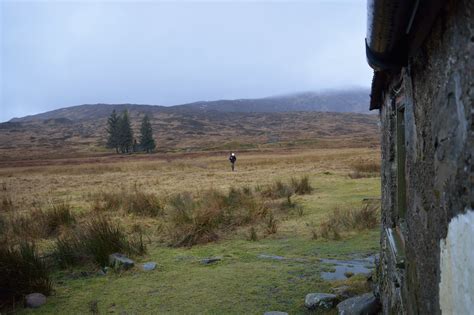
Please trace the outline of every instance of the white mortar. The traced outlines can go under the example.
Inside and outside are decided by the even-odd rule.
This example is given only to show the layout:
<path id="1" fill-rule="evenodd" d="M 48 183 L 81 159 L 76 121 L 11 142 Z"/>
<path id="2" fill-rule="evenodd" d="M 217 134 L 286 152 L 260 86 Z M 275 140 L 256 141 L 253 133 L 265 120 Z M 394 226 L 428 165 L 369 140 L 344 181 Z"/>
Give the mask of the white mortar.
<path id="1" fill-rule="evenodd" d="M 440 260 L 441 280 L 439 286 L 439 294 L 440 308 L 443 314 L 472 314 L 474 311 L 474 211 L 468 210 L 466 214 L 459 215 L 452 219 L 448 227 L 448 233 L 446 239 L 440 241 Z"/>

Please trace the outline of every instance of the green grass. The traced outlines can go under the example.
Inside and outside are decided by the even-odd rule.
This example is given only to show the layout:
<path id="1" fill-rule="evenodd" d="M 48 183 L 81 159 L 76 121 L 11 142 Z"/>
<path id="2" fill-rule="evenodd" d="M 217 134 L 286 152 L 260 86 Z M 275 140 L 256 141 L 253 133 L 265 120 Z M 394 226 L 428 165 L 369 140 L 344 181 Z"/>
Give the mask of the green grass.
<path id="1" fill-rule="evenodd" d="M 56 286 L 56 294 L 45 307 L 40 309 L 39 313 L 87 313 L 89 300 L 98 300 L 99 311 L 105 313 L 112 309 L 129 313 L 172 313 L 189 314 L 193 313 L 222 314 L 261 314 L 267 310 L 282 310 L 292 313 L 304 313 L 303 300 L 306 293 L 318 291 L 328 292 L 332 284 L 320 279 L 319 273 L 324 267 L 317 262 L 318 257 L 340 257 L 354 253 L 354 248 L 362 252 L 374 252 L 378 246 L 377 237 L 378 233 L 371 232 L 338 242 L 308 241 L 301 239 L 279 240 L 264 240 L 256 243 L 244 241 L 229 241 L 208 245 L 195 247 L 189 250 L 154 248 L 143 261 L 154 260 L 159 263 L 159 269 L 152 272 L 133 271 L 126 274 L 67 281 L 64 285 Z M 276 261 L 258 258 L 261 253 L 281 255 L 290 258 L 306 258 L 307 262 L 290 261 Z M 222 256 L 223 260 L 214 265 L 206 266 L 200 264 L 198 259 L 211 256 Z"/>
<path id="2" fill-rule="evenodd" d="M 121 274 L 110 273 L 105 276 L 97 276 L 73 280 L 67 271 L 56 272 L 53 276 L 55 291 L 46 305 L 37 310 L 21 310 L 21 313 L 56 314 L 60 313 L 75 314 L 88 314 L 91 301 L 96 301 L 100 313 L 124 311 L 129 314 L 262 314 L 266 311 L 273 310 L 285 311 L 291 314 L 310 314 L 303 306 L 306 293 L 317 292 L 328 292 L 337 284 L 321 280 L 320 271 L 329 267 L 320 263 L 318 258 L 345 258 L 353 254 L 377 253 L 379 245 L 379 229 L 354 231 L 343 234 L 341 240 L 311 239 L 310 223 L 317 225 L 335 207 L 361 203 L 363 197 L 377 197 L 380 193 L 380 178 L 350 179 L 347 175 L 340 173 L 335 175 L 314 174 L 309 177 L 314 190 L 312 194 L 294 197 L 295 201 L 304 206 L 304 215 L 289 214 L 279 218 L 278 232 L 264 238 L 264 226 L 256 225 L 258 241 L 248 241 L 249 229 L 243 228 L 221 238 L 216 242 L 185 248 L 172 248 L 153 242 L 148 245 L 148 254 L 139 258 L 139 262 L 156 261 L 159 266 L 156 271 L 146 272 L 136 268 Z M 299 258 L 303 261 L 289 259 L 281 261 L 258 258 L 259 254 L 278 255 L 288 258 Z M 223 260 L 213 265 L 203 265 L 198 262 L 201 258 L 220 256 Z"/>

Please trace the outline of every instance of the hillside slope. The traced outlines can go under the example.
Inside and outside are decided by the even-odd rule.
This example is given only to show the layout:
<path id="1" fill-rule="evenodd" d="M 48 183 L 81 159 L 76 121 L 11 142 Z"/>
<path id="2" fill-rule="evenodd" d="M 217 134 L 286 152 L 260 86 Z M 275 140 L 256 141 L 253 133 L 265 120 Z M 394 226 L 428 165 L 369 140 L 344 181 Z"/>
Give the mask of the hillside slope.
<path id="1" fill-rule="evenodd" d="M 378 144 L 377 116 L 373 115 L 346 113 L 300 112 L 272 113 L 256 113 L 205 111 L 172 111 L 158 107 L 127 105 L 136 139 L 139 134 L 139 125 L 145 113 L 150 114 L 158 152 L 222 151 L 233 150 L 262 150 L 276 148 L 312 147 L 316 148 L 335 147 L 364 147 Z M 73 157 L 109 154 L 113 152 L 105 147 L 107 117 L 116 106 L 98 105 L 89 105 L 80 107 L 82 115 L 60 117 L 55 114 L 41 114 L 45 119 L 32 119 L 9 122 L 0 124 L 0 160 L 9 161 L 27 159 Z"/>

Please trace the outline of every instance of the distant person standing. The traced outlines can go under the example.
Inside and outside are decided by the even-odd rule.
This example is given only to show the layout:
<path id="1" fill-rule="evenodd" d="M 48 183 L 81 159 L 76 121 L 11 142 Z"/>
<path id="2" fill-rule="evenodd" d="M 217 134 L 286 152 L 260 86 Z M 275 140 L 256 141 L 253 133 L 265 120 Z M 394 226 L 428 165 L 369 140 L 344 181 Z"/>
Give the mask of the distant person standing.
<path id="1" fill-rule="evenodd" d="M 229 161 L 231 162 L 231 166 L 233 172 L 234 170 L 235 163 L 237 159 L 235 154 L 233 153 L 232 152 L 230 156 L 229 157 Z"/>

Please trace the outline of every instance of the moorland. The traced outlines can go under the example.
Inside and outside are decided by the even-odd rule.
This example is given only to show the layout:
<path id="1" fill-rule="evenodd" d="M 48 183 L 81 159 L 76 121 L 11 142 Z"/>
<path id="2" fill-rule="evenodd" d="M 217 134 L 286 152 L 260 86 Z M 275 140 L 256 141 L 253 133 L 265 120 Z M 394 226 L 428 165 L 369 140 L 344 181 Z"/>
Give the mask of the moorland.
<path id="1" fill-rule="evenodd" d="M 297 314 L 312 313 L 304 307 L 304 295 L 313 292 L 331 292 L 346 284 L 351 295 L 371 290 L 367 273 L 335 276 L 339 260 L 370 261 L 379 247 L 378 204 L 380 190 L 377 116 L 363 114 L 306 112 L 262 113 L 191 112 L 153 113 L 152 123 L 157 143 L 157 153 L 116 154 L 104 146 L 106 115 L 76 120 L 62 116 L 1 123 L 0 204 L 0 234 L 2 250 L 10 255 L 18 268 L 27 264 L 19 249 L 29 253 L 38 270 L 35 285 L 28 287 L 34 275 L 29 275 L 15 293 L 20 296 L 40 289 L 48 292 L 48 302 L 38 310 L 24 309 L 18 296 L 14 308 L 18 313 L 73 314 L 96 313 L 147 314 L 261 314 L 266 311 L 277 310 Z M 106 268 L 108 255 L 118 251 L 135 260 L 135 266 L 127 270 Z M 128 108 L 135 131 L 140 119 L 146 111 Z M 231 172 L 227 157 L 230 150 L 237 152 L 236 172 Z M 156 269 L 144 272 L 142 263 L 156 262 Z"/>

